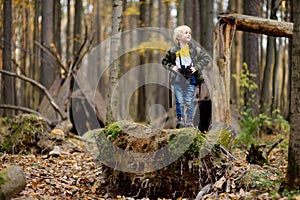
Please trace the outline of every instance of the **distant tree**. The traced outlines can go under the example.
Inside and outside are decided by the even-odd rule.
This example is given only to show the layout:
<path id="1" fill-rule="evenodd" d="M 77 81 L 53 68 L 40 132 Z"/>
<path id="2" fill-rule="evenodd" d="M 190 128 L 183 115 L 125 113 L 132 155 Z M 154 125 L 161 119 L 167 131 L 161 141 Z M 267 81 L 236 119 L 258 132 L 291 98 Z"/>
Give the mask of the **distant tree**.
<path id="1" fill-rule="evenodd" d="M 38 81 L 40 73 L 40 63 L 39 59 L 40 51 L 39 47 L 37 45 L 33 45 L 33 54 L 36 56 L 31 56 L 31 62 L 30 60 L 31 65 L 31 69 L 30 67 L 32 78 L 33 76 L 34 80 Z M 39 24 L 39 19 L 41 15 L 41 2 L 39 1 L 35 1 L 34 4 L 34 24 Z M 32 41 L 35 41 L 40 43 L 41 39 L 41 31 L 39 27 L 40 26 L 33 26 L 33 30 Z M 39 90 L 36 88 L 35 87 L 32 95 L 31 93 L 31 98 L 35 99 L 34 100 L 33 103 L 33 107 L 34 109 L 38 109 L 39 105 Z"/>
<path id="2" fill-rule="evenodd" d="M 50 54 L 49 53 L 50 45 L 53 44 L 53 35 L 54 27 L 53 29 L 54 23 L 53 25 L 54 20 L 53 16 L 54 0 L 43 0 L 42 3 L 42 23 L 41 40 L 43 47 L 41 50 L 41 58 L 40 77 L 40 81 L 46 88 L 50 88 L 54 80 L 55 73 L 54 72 L 53 60 Z"/>
<path id="3" fill-rule="evenodd" d="M 118 88 L 116 87 L 119 76 L 120 70 L 120 61 L 118 57 L 118 53 L 121 45 L 121 37 L 119 33 L 121 33 L 122 26 L 122 17 L 121 19 L 123 9 L 122 4 L 122 0 L 113 0 L 112 26 L 111 41 L 110 55 L 111 59 L 111 65 L 109 71 L 109 87 L 107 99 L 108 99 L 107 104 L 106 124 L 109 124 L 115 121 L 113 114 L 113 108 L 114 108 L 118 107 L 119 99 L 118 101 L 118 96 L 112 96 L 112 91 L 114 91 L 116 95 L 117 93 L 118 95 Z"/>
<path id="4" fill-rule="evenodd" d="M 4 1 L 3 24 L 4 25 L 3 32 L 3 49 L 2 53 L 3 53 L 2 57 L 3 69 L 9 71 L 13 71 L 12 69 L 12 65 L 11 61 L 12 57 L 12 49 L 11 45 L 12 33 L 12 1 L 10 0 L 6 0 Z M 14 78 L 3 75 L 2 82 L 1 87 L 2 85 L 2 90 L 1 99 L 3 99 L 3 104 L 8 104 L 15 105 L 15 89 Z M 3 114 L 10 117 L 14 115 L 14 112 L 11 110 L 5 110 Z"/>
<path id="5" fill-rule="evenodd" d="M 138 100 L 137 119 L 139 121 L 145 121 L 146 119 L 146 87 L 142 85 L 139 89 L 138 92 Z M 139 4 L 140 6 L 140 11 L 139 20 L 140 26 L 141 28 L 149 26 L 148 25 L 146 16 L 147 8 L 146 0 L 140 0 Z M 139 63 L 140 65 L 144 64 L 145 60 L 146 60 L 145 55 L 140 55 L 139 57 L 140 63 Z M 139 81 L 143 80 L 145 76 L 145 72 L 142 70 L 140 70 L 139 75 Z"/>
<path id="6" fill-rule="evenodd" d="M 267 41 L 267 47 L 266 64 L 264 68 L 263 77 L 260 105 L 261 105 L 261 112 L 266 114 L 269 116 L 271 115 L 272 109 L 271 111 L 273 98 L 272 97 L 273 85 L 273 81 L 275 62 L 275 48 L 276 38 L 272 36 L 268 36 Z M 276 14 L 275 7 L 275 0 L 271 0 L 271 7 L 270 9 L 271 13 L 270 18 L 272 19 L 276 19 L 275 12 Z"/>
<path id="7" fill-rule="evenodd" d="M 299 121 L 300 111 L 299 107 L 300 103 L 300 78 L 299 80 L 300 74 L 300 29 L 298 28 L 300 25 L 300 1 L 293 1 L 293 11 L 294 27 L 293 31 L 292 52 L 292 67 L 291 72 L 292 76 L 291 85 L 291 93 L 290 124 L 291 128 L 289 142 L 288 165 L 286 178 L 287 184 L 287 189 L 300 189 L 300 130 Z"/>
<path id="8" fill-rule="evenodd" d="M 240 84 L 239 79 L 241 70 L 242 66 L 243 57 L 243 53 L 242 51 L 243 49 L 242 44 L 243 32 L 239 31 L 236 31 L 235 34 L 234 41 L 232 45 L 231 60 L 231 74 L 232 74 L 236 75 L 234 76 L 229 77 L 231 78 L 230 83 L 231 83 L 230 92 L 231 97 L 230 98 L 233 104 L 237 106 L 241 106 L 240 89 Z M 229 12 L 242 13 L 242 7 L 243 3 L 239 0 L 229 0 L 228 10 Z"/>
<path id="9" fill-rule="evenodd" d="M 199 5 L 200 5 L 200 29 L 200 39 L 201 47 L 202 45 L 211 56 L 212 56 L 213 52 L 213 44 L 214 40 L 213 36 L 214 30 L 214 1 L 208 0 L 201 0 Z"/>
<path id="10" fill-rule="evenodd" d="M 74 25 L 73 36 L 74 40 L 73 51 L 73 55 L 75 56 L 77 55 L 80 44 L 81 40 L 80 42 L 82 31 L 82 12 L 83 14 L 82 0 L 75 0 L 75 10 Z"/>
<path id="11" fill-rule="evenodd" d="M 246 103 L 246 106 L 252 109 L 252 112 L 253 116 L 257 116 L 259 112 L 259 108 L 258 108 L 260 96 L 260 92 L 259 88 L 260 82 L 259 59 L 259 57 L 258 34 L 254 33 L 244 32 L 244 55 L 244 62 L 247 63 L 248 68 L 250 73 L 256 75 L 256 77 L 251 77 L 251 80 L 257 84 L 257 89 L 254 89 L 250 91 L 246 91 L 245 93 L 245 97 L 243 98 L 247 99 L 248 106 Z M 244 13 L 248 15 L 255 16 L 259 16 L 259 11 L 260 1 L 258 0 L 245 0 L 244 3 Z M 254 101 L 249 101 L 250 99 Z"/>
<path id="12" fill-rule="evenodd" d="M 66 55 L 66 60 L 68 60 L 69 62 L 71 55 L 70 56 L 71 52 L 71 39 L 70 41 L 71 33 L 71 0 L 67 0 L 67 16 L 66 33 L 66 47 L 65 45 L 66 51 L 65 49 Z"/>
<path id="13" fill-rule="evenodd" d="M 54 31 L 54 40 L 55 48 L 59 56 L 62 52 L 61 41 L 61 5 L 60 0 L 55 0 L 54 3 L 54 23 L 53 21 L 54 25 L 53 28 L 54 28 L 53 33 Z"/>

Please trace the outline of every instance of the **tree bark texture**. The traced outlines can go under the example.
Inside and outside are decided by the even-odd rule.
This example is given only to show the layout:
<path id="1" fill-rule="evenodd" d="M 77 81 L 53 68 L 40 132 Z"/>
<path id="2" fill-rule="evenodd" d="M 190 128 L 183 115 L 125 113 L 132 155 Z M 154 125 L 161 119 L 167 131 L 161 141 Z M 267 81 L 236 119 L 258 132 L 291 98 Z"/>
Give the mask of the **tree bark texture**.
<path id="1" fill-rule="evenodd" d="M 46 49 L 50 49 L 50 45 L 53 44 L 53 22 L 54 22 L 53 18 L 53 14 L 54 0 L 43 0 L 42 3 L 42 31 L 41 35 L 42 39 L 41 40 L 42 44 Z M 47 51 L 43 50 L 45 49 L 41 49 L 41 58 L 40 77 L 40 81 L 45 87 L 49 89 L 54 81 L 55 75 L 54 71 L 55 71 L 53 63 L 54 63 L 54 61 Z"/>
<path id="2" fill-rule="evenodd" d="M 258 108 L 260 97 L 260 81 L 259 58 L 259 48 L 258 43 L 259 43 L 257 34 L 250 32 L 248 32 L 243 34 L 244 44 L 244 52 L 243 56 L 244 60 L 243 60 L 247 65 L 249 72 L 256 75 L 255 77 L 249 77 L 249 79 L 255 83 L 258 87 L 257 88 L 253 88 L 250 90 L 247 88 L 245 91 L 244 101 L 247 108 L 251 108 L 252 110 L 252 116 L 257 116 L 259 112 L 259 108 Z M 259 4 L 258 0 L 245 0 L 244 3 L 244 13 L 253 16 L 259 16 Z"/>
<path id="3" fill-rule="evenodd" d="M 76 0 L 75 3 L 75 13 L 74 28 L 73 35 L 74 39 L 73 48 L 73 54 L 76 58 L 78 55 L 76 54 L 80 53 L 78 51 L 80 47 L 80 42 L 79 42 L 81 37 L 82 31 L 82 12 L 83 14 L 82 0 Z"/>
<path id="4" fill-rule="evenodd" d="M 113 4 L 112 26 L 110 56 L 111 64 L 109 71 L 109 88 L 110 88 L 107 99 L 108 100 L 107 105 L 106 123 L 109 124 L 113 122 L 118 119 L 115 119 L 116 116 L 113 116 L 113 109 L 118 108 L 119 100 L 118 101 L 119 95 L 118 96 L 119 93 L 117 83 L 119 76 L 118 78 L 120 71 L 120 59 L 118 53 L 121 46 L 121 35 L 120 35 L 122 27 L 122 19 L 121 19 L 123 7 L 122 2 L 122 0 L 113 0 Z M 113 97 L 111 93 L 114 91 L 115 97 L 114 95 Z"/>
<path id="5" fill-rule="evenodd" d="M 213 74 L 211 94 L 212 104 L 212 123 L 219 122 L 230 124 L 230 60 L 231 46 L 233 38 L 235 31 L 235 27 L 234 23 L 229 24 L 225 23 L 220 23 L 218 22 L 215 28 L 214 48 L 213 65 Z"/>
<path id="6" fill-rule="evenodd" d="M 291 38 L 293 35 L 293 23 L 289 22 L 285 22 L 274 20 L 257 17 L 253 16 L 236 14 L 223 14 L 219 15 L 220 20 L 224 22 L 230 22 L 231 20 L 235 20 L 236 28 L 236 30 L 240 31 L 251 32 L 261 34 L 269 35 L 277 37 L 286 37 Z"/>
<path id="7" fill-rule="evenodd" d="M 230 81 L 231 85 L 230 89 L 231 89 L 230 93 L 231 95 L 230 99 L 231 99 L 233 105 L 235 105 L 240 108 L 242 101 L 241 103 L 240 92 L 240 79 L 237 77 L 240 77 L 243 61 L 243 48 L 242 44 L 243 32 L 239 31 L 238 30 L 235 34 L 234 42 L 232 48 L 231 56 L 232 60 L 231 65 L 231 74 L 233 75 L 234 73 L 235 77 L 231 76 L 231 80 Z M 232 12 L 242 13 L 242 3 L 238 0 L 230 0 L 229 3 L 228 9 L 231 13 Z"/>
<path id="8" fill-rule="evenodd" d="M 214 2 L 210 0 L 201 0 L 200 3 L 200 26 L 201 30 L 200 35 L 200 43 L 205 49 L 209 54 L 211 57 L 213 54 L 213 46 L 214 38 L 213 40 L 214 24 L 213 20 L 214 18 L 214 11 L 213 6 Z"/>
<path id="9" fill-rule="evenodd" d="M 300 92 L 299 94 L 300 88 L 300 53 L 300 4 L 298 1 L 294 1 L 294 6 L 293 10 L 294 14 L 294 29 L 293 33 L 294 33 L 292 45 L 292 69 L 291 74 L 292 78 L 291 89 L 291 93 L 290 124 L 291 128 L 289 142 L 288 165 L 286 179 L 287 181 L 287 185 L 289 189 L 300 189 L 300 128 L 299 124 L 300 114 Z"/>
<path id="10" fill-rule="evenodd" d="M 3 58 L 2 56 L 3 68 L 4 70 L 13 71 L 12 69 L 12 65 L 11 61 L 12 57 L 12 49 L 11 45 L 12 31 L 12 1 L 10 0 L 6 0 L 8 1 L 4 1 L 4 8 L 3 27 L 4 25 L 3 34 Z M 3 76 L 2 83 L 2 85 L 1 83 L 3 93 L 1 95 L 3 99 L 3 103 L 6 104 L 10 104 L 14 105 L 15 103 L 15 83 L 13 77 Z M 4 116 L 12 116 L 14 115 L 14 111 L 10 110 L 6 110 L 5 112 L 4 110 Z"/>

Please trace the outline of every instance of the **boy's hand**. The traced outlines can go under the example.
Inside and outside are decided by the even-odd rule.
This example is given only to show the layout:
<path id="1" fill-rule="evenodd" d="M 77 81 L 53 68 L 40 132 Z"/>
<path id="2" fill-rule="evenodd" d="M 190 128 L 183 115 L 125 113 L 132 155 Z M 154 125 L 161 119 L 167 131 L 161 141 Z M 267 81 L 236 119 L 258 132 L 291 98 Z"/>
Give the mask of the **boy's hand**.
<path id="1" fill-rule="evenodd" d="M 172 70 L 173 70 L 177 72 L 179 72 L 179 68 L 180 69 L 176 64 L 175 66 L 173 66 Z"/>
<path id="2" fill-rule="evenodd" d="M 191 67 L 190 69 L 191 69 L 192 74 L 196 72 L 197 70 L 196 71 L 195 67 Z"/>

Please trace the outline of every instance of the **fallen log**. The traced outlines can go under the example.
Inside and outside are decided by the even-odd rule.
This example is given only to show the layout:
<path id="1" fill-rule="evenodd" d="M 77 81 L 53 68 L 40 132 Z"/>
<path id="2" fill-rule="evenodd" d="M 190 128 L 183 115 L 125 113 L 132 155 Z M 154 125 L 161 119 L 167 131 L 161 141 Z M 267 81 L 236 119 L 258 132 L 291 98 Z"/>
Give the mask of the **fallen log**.
<path id="1" fill-rule="evenodd" d="M 246 15 L 237 14 L 233 13 L 223 13 L 218 16 L 219 19 L 224 23 L 230 24 L 234 23 L 236 26 L 236 30 L 250 32 L 261 34 L 270 35 L 276 37 L 285 37 L 292 38 L 293 34 L 293 24 L 294 23 L 275 20 L 264 18 Z"/>
<path id="2" fill-rule="evenodd" d="M 207 185 L 212 185 L 224 175 L 227 167 L 234 156 L 229 156 L 229 151 L 222 151 L 221 148 L 229 148 L 234 132 L 229 125 L 219 123 L 212 126 L 207 134 L 202 134 L 197 128 L 171 129 L 164 129 L 160 130 L 154 129 L 148 126 L 126 121 L 121 121 L 104 128 L 93 132 L 98 145 L 98 152 L 94 153 L 99 161 L 103 164 L 102 169 L 106 181 L 103 186 L 109 197 L 114 198 L 118 195 L 124 195 L 139 198 L 147 197 L 151 199 L 163 198 L 174 199 L 182 197 L 195 198 L 199 194 L 199 190 Z"/>
<path id="3" fill-rule="evenodd" d="M 26 185 L 26 181 L 25 176 L 22 169 L 18 166 L 14 166 L 14 165 L 1 170 L 0 173 L 0 190 L 1 196 L 0 194 L 0 199 L 6 200 L 10 199 L 21 192 L 25 187 Z"/>

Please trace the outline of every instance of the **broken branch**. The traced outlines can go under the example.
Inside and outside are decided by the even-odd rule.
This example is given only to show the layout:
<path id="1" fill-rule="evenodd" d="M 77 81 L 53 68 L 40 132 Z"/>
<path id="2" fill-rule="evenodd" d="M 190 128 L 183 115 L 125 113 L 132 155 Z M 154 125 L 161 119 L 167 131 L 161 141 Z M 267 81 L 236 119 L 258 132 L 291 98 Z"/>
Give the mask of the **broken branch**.
<path id="1" fill-rule="evenodd" d="M 51 95 L 48 91 L 43 85 L 32 79 L 22 75 L 19 75 L 15 73 L 4 70 L 0 70 L 0 73 L 4 73 L 3 74 L 19 78 L 32 84 L 36 86 L 43 91 L 43 92 L 48 99 L 51 105 L 54 109 L 60 116 L 63 120 L 67 119 L 67 116 L 61 111 L 59 107 L 55 102 Z"/>

